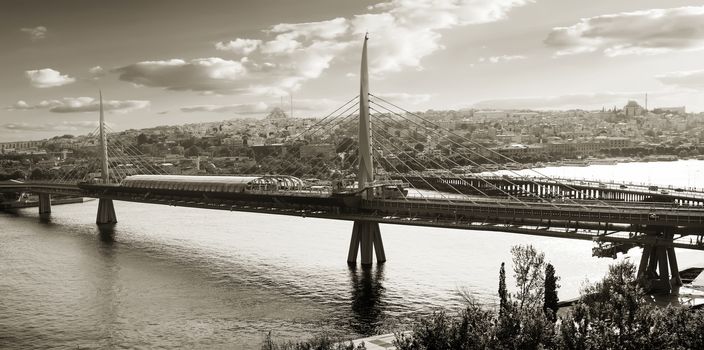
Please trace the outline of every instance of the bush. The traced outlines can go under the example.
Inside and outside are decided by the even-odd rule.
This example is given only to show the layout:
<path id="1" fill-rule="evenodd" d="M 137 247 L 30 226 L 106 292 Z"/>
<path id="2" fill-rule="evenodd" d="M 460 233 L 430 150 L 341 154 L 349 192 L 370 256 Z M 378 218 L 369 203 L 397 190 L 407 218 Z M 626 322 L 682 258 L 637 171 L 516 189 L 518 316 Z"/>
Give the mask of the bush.
<path id="1" fill-rule="evenodd" d="M 503 263 L 500 272 L 499 292 L 502 296 L 499 311 L 489 310 L 482 307 L 466 293 L 462 295 L 466 302 L 466 308 L 453 316 L 440 309 L 430 317 L 420 318 L 413 326 L 410 333 L 395 333 L 394 347 L 401 350 L 531 349 L 704 349 L 704 310 L 695 310 L 681 306 L 660 307 L 649 301 L 649 297 L 639 285 L 635 275 L 635 266 L 629 262 L 623 262 L 612 265 L 603 280 L 585 288 L 581 293 L 580 300 L 563 316 L 555 318 L 552 308 L 557 295 L 558 280 L 551 265 L 544 265 L 541 254 L 524 248 L 520 254 L 523 276 L 530 276 L 517 286 L 521 292 L 512 297 L 506 294 Z M 262 350 L 356 349 L 352 343 L 346 343 L 324 336 L 302 343 L 273 344 L 270 334 Z M 539 277 L 535 266 L 548 266 L 544 286 L 536 286 L 531 280 Z M 536 304 L 532 301 L 539 293 L 531 288 L 540 288 L 550 291 L 545 303 Z M 520 300 L 521 296 L 531 298 L 530 302 Z"/>
<path id="2" fill-rule="evenodd" d="M 704 310 L 695 310 L 681 306 L 659 307 L 648 300 L 648 296 L 639 285 L 635 277 L 635 267 L 630 262 L 622 262 L 611 266 L 603 280 L 583 290 L 579 301 L 563 316 L 554 318 L 551 308 L 515 300 L 523 295 L 533 299 L 534 291 L 525 291 L 503 301 L 498 312 L 485 310 L 465 295 L 468 305 L 464 311 L 450 317 L 445 311 L 437 311 L 430 317 L 419 320 L 408 334 L 397 333 L 394 345 L 401 350 L 523 349 L 704 349 Z M 546 282 L 558 287 L 553 270 L 547 274 L 552 276 Z M 505 290 L 505 284 L 500 283 L 500 293 Z"/>
<path id="3" fill-rule="evenodd" d="M 290 342 L 277 343 L 273 340 L 271 332 L 269 332 L 266 337 L 262 346 L 262 350 L 362 350 L 366 349 L 363 342 L 355 347 L 354 343 L 350 341 L 346 342 L 340 339 L 334 338 L 326 334 L 317 336 L 307 341 L 301 342 Z"/>
<path id="4" fill-rule="evenodd" d="M 411 334 L 405 334 L 397 333 L 394 345 L 401 350 L 411 350 L 428 349 L 443 350 L 466 349 L 486 349 L 491 343 L 491 335 L 486 331 L 492 328 L 492 323 L 495 319 L 491 312 L 484 310 L 475 303 L 472 303 L 456 317 L 450 317 L 443 311 L 436 312 L 430 318 L 420 320 L 414 327 Z"/>

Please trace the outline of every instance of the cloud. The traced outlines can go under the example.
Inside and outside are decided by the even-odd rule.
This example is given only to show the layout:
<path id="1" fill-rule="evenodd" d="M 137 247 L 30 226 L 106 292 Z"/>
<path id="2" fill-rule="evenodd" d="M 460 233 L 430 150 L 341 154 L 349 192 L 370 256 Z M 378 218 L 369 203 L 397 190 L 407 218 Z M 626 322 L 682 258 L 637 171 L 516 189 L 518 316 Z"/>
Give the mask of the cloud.
<path id="1" fill-rule="evenodd" d="M 259 103 L 243 104 L 217 105 L 202 105 L 186 106 L 179 109 L 183 112 L 190 113 L 201 112 L 224 113 L 243 114 L 241 115 L 252 114 L 258 114 L 263 113 L 278 105 L 278 103 L 272 103 L 268 104 L 263 102 L 257 102 Z M 294 113 L 303 111 L 308 112 L 325 112 L 335 105 L 339 102 L 328 99 L 294 99 L 293 102 Z M 288 113 L 290 106 L 287 100 L 284 108 Z"/>
<path id="2" fill-rule="evenodd" d="M 225 94 L 244 93 L 284 96 L 300 88 L 305 82 L 319 77 L 336 62 L 358 57 L 364 32 L 370 32 L 370 70 L 375 76 L 407 69 L 422 69 L 421 59 L 441 49 L 441 31 L 465 25 L 491 22 L 503 19 L 512 8 L 532 2 L 532 0 L 391 0 L 368 8 L 370 12 L 345 18 L 341 17 L 313 22 L 275 24 L 263 30 L 262 38 L 238 38 L 228 41 L 221 41 L 215 44 L 216 49 L 233 52 L 243 56 L 238 62 L 215 57 L 194 59 L 190 61 L 175 59 L 139 62 L 115 69 L 121 79 L 135 84 L 177 90 L 187 90 Z M 222 76 L 212 73 L 217 69 L 229 69 L 233 74 Z"/>
<path id="3" fill-rule="evenodd" d="M 676 86 L 682 88 L 700 90 L 704 90 L 704 70 L 694 70 L 690 71 L 684 71 L 672 72 L 656 76 L 655 78 L 659 80 L 664 84 Z"/>
<path id="4" fill-rule="evenodd" d="M 91 68 L 90 67 L 89 72 L 93 79 L 98 79 L 106 75 L 106 73 L 104 69 L 100 66 L 95 66 Z"/>
<path id="5" fill-rule="evenodd" d="M 528 97 L 485 100 L 475 103 L 472 107 L 478 109 L 522 109 L 545 110 L 584 109 L 601 109 L 603 106 L 609 108 L 614 106 L 621 107 L 629 100 L 640 100 L 644 97 L 642 93 L 617 92 L 615 93 L 603 93 L 569 94 L 556 96 Z"/>
<path id="6" fill-rule="evenodd" d="M 76 79 L 67 75 L 63 75 L 58 71 L 48 68 L 44 69 L 36 70 L 31 70 L 25 71 L 25 75 L 30 81 L 31 85 L 38 88 L 42 88 L 55 87 L 65 85 L 72 83 L 76 81 Z"/>
<path id="7" fill-rule="evenodd" d="M 119 79 L 139 85 L 154 87 L 161 87 L 171 90 L 188 90 L 201 91 L 230 92 L 243 88 L 240 83 L 247 74 L 247 70 L 244 63 L 240 61 L 235 61 L 214 57 L 208 58 L 199 58 L 188 61 L 180 59 L 175 59 L 156 61 L 144 61 L 117 68 L 112 71 L 119 74 Z"/>
<path id="8" fill-rule="evenodd" d="M 53 132 L 65 132 L 88 131 L 96 128 L 100 122 L 96 121 L 62 121 L 60 122 L 50 122 L 38 124 L 36 123 L 8 123 L 0 125 L 1 128 L 16 132 L 36 131 Z"/>
<path id="9" fill-rule="evenodd" d="M 293 35 L 282 34 L 277 36 L 274 40 L 268 41 L 262 46 L 262 53 L 267 54 L 288 54 L 301 47 L 301 42 L 297 41 Z"/>
<path id="10" fill-rule="evenodd" d="M 218 42 L 215 46 L 217 50 L 225 51 L 229 51 L 244 56 L 248 55 L 257 49 L 261 44 L 261 40 L 247 39 L 238 38 L 233 41 L 223 42 L 225 41 Z"/>
<path id="11" fill-rule="evenodd" d="M 300 23 L 293 24 L 287 23 L 278 24 L 272 27 L 269 31 L 273 33 L 281 33 L 289 35 L 293 38 L 318 39 L 333 40 L 347 33 L 349 25 L 347 19 L 339 17 L 331 20 L 314 22 Z"/>
<path id="12" fill-rule="evenodd" d="M 377 73 L 397 72 L 407 69 L 422 69 L 421 60 L 425 57 L 444 48 L 440 42 L 443 30 L 474 24 L 488 23 L 504 19 L 509 11 L 513 8 L 525 5 L 533 1 L 527 0 L 423 0 L 419 1 L 399 0 L 392 0 L 373 6 L 372 10 L 380 10 L 381 12 L 356 16 L 353 20 L 353 33 L 358 34 L 369 31 L 371 39 L 369 43 L 371 49 L 376 53 L 371 60 L 371 69 Z"/>
<path id="13" fill-rule="evenodd" d="M 480 62 L 498 63 L 502 62 L 506 62 L 514 60 L 522 60 L 527 58 L 526 56 L 520 55 L 503 55 L 499 56 L 481 57 L 477 60 Z"/>
<path id="14" fill-rule="evenodd" d="M 249 114 L 264 113 L 269 107 L 268 105 L 262 102 L 257 103 L 249 104 L 214 105 L 202 105 L 188 106 L 180 108 L 181 111 L 186 113 L 203 112 L 225 113 L 244 114 Z"/>
<path id="15" fill-rule="evenodd" d="M 328 67 L 335 54 L 345 48 L 348 44 L 326 41 L 310 42 L 306 50 L 298 50 L 276 58 L 276 64 L 263 59 L 260 63 L 252 61 L 245 57 L 238 61 L 228 60 L 216 57 L 195 59 L 188 61 L 177 59 L 158 61 L 145 61 L 117 68 L 113 72 L 119 73 L 119 79 L 139 85 L 165 88 L 169 90 L 187 90 L 221 94 L 244 93 L 279 95 L 286 95 L 291 91 L 297 90 L 303 81 L 316 78 Z"/>
<path id="16" fill-rule="evenodd" d="M 321 49 L 314 47 L 306 47 L 305 43 L 309 43 L 318 44 L 331 42 L 339 38 L 347 32 L 349 27 L 348 21 L 344 18 L 335 18 L 335 19 L 317 22 L 297 23 L 282 23 L 273 26 L 266 32 L 276 34 L 274 39 L 265 42 L 262 47 L 262 53 L 272 55 L 276 55 L 289 54 L 300 48 L 308 50 L 312 49 L 315 50 Z"/>
<path id="17" fill-rule="evenodd" d="M 58 106 L 62 103 L 57 100 L 44 100 L 34 105 L 29 105 L 26 101 L 22 100 L 18 100 L 15 104 L 6 108 L 8 110 L 24 110 L 43 109 L 47 109 Z"/>
<path id="18" fill-rule="evenodd" d="M 30 105 L 25 100 L 20 100 L 5 109 L 18 111 L 25 110 L 47 109 L 51 112 L 56 113 L 69 113 L 94 112 L 99 110 L 99 100 L 89 97 L 67 97 L 60 100 L 44 100 L 34 105 Z M 106 111 L 113 111 L 117 113 L 127 113 L 139 109 L 150 107 L 150 101 L 138 100 L 103 100 L 103 109 Z"/>
<path id="19" fill-rule="evenodd" d="M 415 105 L 427 102 L 430 100 L 431 96 L 430 94 L 420 94 L 398 93 L 378 93 L 377 96 L 395 104 L 402 105 Z"/>
<path id="20" fill-rule="evenodd" d="M 556 56 L 576 54 L 590 52 L 601 52 L 607 56 L 657 54 L 675 51 L 691 51 L 704 49 L 704 6 L 664 9 L 653 9 L 604 15 L 582 19 L 577 23 L 568 27 L 554 27 L 543 42 L 548 45 L 557 49 Z"/>
<path id="21" fill-rule="evenodd" d="M 36 41 L 46 38 L 47 28 L 43 26 L 36 26 L 38 27 L 30 28 L 21 28 L 20 31 L 28 34 L 30 37 L 32 41 Z"/>

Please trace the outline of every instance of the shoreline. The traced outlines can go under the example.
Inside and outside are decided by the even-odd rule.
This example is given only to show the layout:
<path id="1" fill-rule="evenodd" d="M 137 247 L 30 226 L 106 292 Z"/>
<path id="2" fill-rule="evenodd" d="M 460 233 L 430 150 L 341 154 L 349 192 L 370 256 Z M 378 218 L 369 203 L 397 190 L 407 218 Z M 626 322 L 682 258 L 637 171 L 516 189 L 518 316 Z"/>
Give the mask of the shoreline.
<path id="1" fill-rule="evenodd" d="M 686 157 L 682 157 L 675 155 L 650 155 L 642 157 L 616 157 L 568 159 L 568 158 L 553 161 L 521 162 L 510 162 L 500 163 L 496 162 L 462 166 L 455 167 L 450 170 L 432 169 L 425 169 L 430 173 L 437 173 L 450 172 L 456 175 L 466 175 L 507 171 L 518 171 L 536 169 L 567 167 L 585 167 L 595 165 L 615 165 L 629 163 L 678 162 L 676 161 L 699 160 L 704 160 L 704 155 Z"/>
<path id="2" fill-rule="evenodd" d="M 18 201 L 16 202 L 10 202 L 0 203 L 0 210 L 17 209 L 25 208 L 38 207 L 39 205 L 39 201 L 28 201 L 22 202 Z M 51 203 L 52 206 L 57 205 L 83 203 L 89 201 L 82 197 L 69 197 L 67 198 L 52 198 Z"/>
<path id="3" fill-rule="evenodd" d="M 523 163 L 507 163 L 502 165 L 511 170 L 522 170 L 539 168 L 558 167 L 584 167 L 592 165 L 615 165 L 625 163 L 641 163 L 664 162 L 672 162 L 688 160 L 704 160 L 704 155 L 689 157 L 680 157 L 676 155 L 660 155 L 658 156 L 632 157 L 610 157 L 598 158 L 570 159 L 565 159 L 547 162 Z"/>

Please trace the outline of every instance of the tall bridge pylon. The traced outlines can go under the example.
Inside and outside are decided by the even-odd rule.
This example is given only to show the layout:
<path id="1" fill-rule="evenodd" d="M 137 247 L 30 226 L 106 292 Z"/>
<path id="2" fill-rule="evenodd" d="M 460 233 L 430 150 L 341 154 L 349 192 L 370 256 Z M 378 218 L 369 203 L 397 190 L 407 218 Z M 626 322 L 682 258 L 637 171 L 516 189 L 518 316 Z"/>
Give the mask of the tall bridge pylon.
<path id="1" fill-rule="evenodd" d="M 367 45 L 368 37 L 365 35 L 361 60 L 359 106 L 359 152 L 360 156 L 359 171 L 357 179 L 358 181 L 358 187 L 360 190 L 365 188 L 367 183 L 371 183 L 374 179 L 373 160 L 371 140 L 371 123 L 370 119 L 368 70 L 367 59 Z"/>
<path id="2" fill-rule="evenodd" d="M 108 165 L 108 155 L 107 134 L 105 126 L 105 122 L 102 95 L 102 91 L 99 91 L 100 99 L 100 109 L 99 107 L 100 115 L 99 125 L 101 156 L 101 179 L 103 184 L 110 184 L 110 177 Z M 112 199 L 103 198 L 99 198 L 98 210 L 96 220 L 96 224 L 113 224 L 117 222 L 114 206 Z"/>
<path id="3" fill-rule="evenodd" d="M 359 154 L 359 170 L 357 179 L 359 194 L 363 199 L 367 199 L 373 189 L 366 189 L 374 180 L 373 156 L 372 151 L 372 127 L 370 117 L 367 48 L 368 35 L 365 35 L 362 52 L 360 75 L 359 116 L 359 132 L 358 136 Z M 361 246 L 361 264 L 366 265 L 371 265 L 373 261 L 373 251 L 376 256 L 377 263 L 384 263 L 386 259 L 379 224 L 375 222 L 355 220 L 348 255 L 348 263 L 355 264 Z"/>

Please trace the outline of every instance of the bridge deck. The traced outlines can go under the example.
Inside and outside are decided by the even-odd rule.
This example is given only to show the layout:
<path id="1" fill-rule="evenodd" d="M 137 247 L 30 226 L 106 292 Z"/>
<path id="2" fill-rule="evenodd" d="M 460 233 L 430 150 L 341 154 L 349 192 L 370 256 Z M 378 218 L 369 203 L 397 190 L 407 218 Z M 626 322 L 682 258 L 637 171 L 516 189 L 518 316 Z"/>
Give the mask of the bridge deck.
<path id="1" fill-rule="evenodd" d="M 535 235 L 577 239 L 633 243 L 635 235 L 642 234 L 647 226 L 661 226 L 670 227 L 673 233 L 684 235 L 704 235 L 704 208 L 674 205 L 670 203 L 649 203 L 582 201 L 574 203 L 556 201 L 528 203 L 509 199 L 444 199 L 417 198 L 360 200 L 356 197 L 342 197 L 310 192 L 284 193 L 249 193 L 243 194 L 208 192 L 153 190 L 127 188 L 116 185 L 98 185 L 82 186 L 66 184 L 25 184 L 0 185 L 5 190 L 68 194 L 78 196 L 167 205 L 314 217 L 347 220 L 364 220 L 385 223 L 521 233 Z M 704 246 L 681 241 L 672 244 L 678 247 L 704 250 Z"/>

